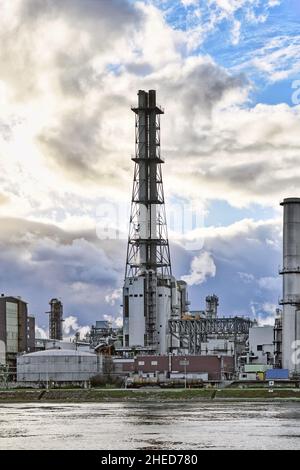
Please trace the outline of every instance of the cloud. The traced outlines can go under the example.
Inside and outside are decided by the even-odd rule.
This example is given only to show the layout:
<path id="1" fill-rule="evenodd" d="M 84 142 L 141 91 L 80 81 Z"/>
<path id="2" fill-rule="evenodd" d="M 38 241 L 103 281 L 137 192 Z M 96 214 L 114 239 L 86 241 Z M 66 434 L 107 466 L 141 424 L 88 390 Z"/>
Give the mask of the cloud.
<path id="1" fill-rule="evenodd" d="M 191 263 L 191 270 L 189 275 L 183 276 L 180 278 L 183 280 L 189 285 L 198 285 L 204 282 L 209 277 L 214 277 L 216 274 L 216 266 L 212 257 L 210 253 L 206 252 L 202 252 L 199 256 L 194 257 Z"/>
<path id="2" fill-rule="evenodd" d="M 105 300 L 108 304 L 113 305 L 117 304 L 115 303 L 120 300 L 122 295 L 122 289 L 120 288 L 121 289 L 116 289 L 111 292 L 105 296 Z"/>
<path id="3" fill-rule="evenodd" d="M 294 168 L 298 152 L 299 110 L 285 106 L 248 106 L 251 85 L 247 77 L 239 72 L 234 74 L 216 64 L 212 58 L 203 54 L 186 55 L 187 32 L 170 27 L 162 11 L 152 5 L 114 1 L 108 2 L 89 1 L 87 9 L 81 1 L 43 2 L 6 2 L 7 14 L 1 18 L 1 33 L 5 44 L 0 53 L 1 84 L 3 91 L 3 126 L 15 123 L 10 140 L 0 144 L 0 167 L 7 203 L 0 205 L 0 214 L 51 222 L 65 229 L 80 225 L 93 225 L 99 199 L 129 200 L 133 168 L 129 156 L 134 150 L 133 126 L 135 121 L 129 106 L 136 101 L 136 91 L 140 88 L 157 88 L 159 102 L 166 106 L 166 115 L 162 120 L 163 147 L 168 167 L 165 176 L 166 194 L 191 198 L 200 202 L 205 199 L 226 197 L 232 205 L 247 205 L 251 203 L 274 204 L 288 192 L 297 191 L 299 176 Z M 229 6 L 215 4 L 221 11 L 238 11 L 238 3 L 227 2 Z M 183 158 L 185 163 L 185 179 L 181 179 Z M 11 52 L 9 61 L 5 51 Z"/>
<path id="4" fill-rule="evenodd" d="M 75 335 L 75 333 L 79 333 L 80 337 L 80 339 L 83 339 L 90 330 L 90 326 L 79 326 L 78 319 L 77 317 L 73 316 L 69 316 L 65 318 L 64 317 L 63 328 L 63 333 L 64 339 L 70 338 L 71 337 Z"/>
<path id="5" fill-rule="evenodd" d="M 300 35 L 296 33 L 294 34 L 283 34 L 275 36 L 266 40 L 265 44 L 257 49 L 252 50 L 246 53 L 246 60 L 241 63 L 236 69 L 251 73 L 254 71 L 264 77 L 268 82 L 273 83 L 293 77 L 298 78 L 300 67 Z"/>
<path id="6" fill-rule="evenodd" d="M 223 40 L 230 41 L 232 45 L 236 46 L 240 41 L 240 31 L 244 32 L 248 25 L 263 23 L 267 20 L 273 9 L 281 4 L 280 0 L 211 0 L 204 2 L 197 0 L 176 0 L 178 1 L 165 0 L 162 5 L 158 0 L 151 0 L 154 4 L 165 9 L 166 15 L 172 18 L 177 12 L 178 18 L 176 22 L 176 27 L 185 30 L 188 36 L 188 44 L 191 49 L 195 49 L 206 42 L 216 31 L 221 32 Z M 186 10 L 182 11 L 181 5 Z"/>
<path id="7" fill-rule="evenodd" d="M 40 339 L 46 339 L 48 336 L 47 332 L 42 328 L 36 325 L 35 328 L 35 338 Z"/>
<path id="8" fill-rule="evenodd" d="M 263 277 L 257 280 L 260 287 L 267 290 L 274 291 L 278 292 L 281 288 L 282 280 L 279 275 L 275 277 Z"/>
<path id="9" fill-rule="evenodd" d="M 246 273 L 238 272 L 238 274 L 244 283 L 249 284 L 253 284 L 251 285 L 257 284 L 261 289 L 271 291 L 279 292 L 279 291 L 281 287 L 282 280 L 278 274 L 275 278 L 275 276 L 260 277 L 261 278 L 256 279 L 253 274 L 249 273 Z"/>
<path id="10" fill-rule="evenodd" d="M 121 328 L 123 325 L 123 318 L 122 314 L 121 314 L 117 316 L 109 315 L 105 314 L 104 317 L 105 320 L 111 323 L 112 327 L 115 328 Z"/>
<path id="11" fill-rule="evenodd" d="M 215 276 L 208 276 L 205 283 L 189 286 L 189 298 L 192 303 L 191 310 L 198 310 L 204 307 L 204 300 L 206 295 L 214 293 L 220 297 L 220 314 L 226 316 L 243 315 L 253 317 L 257 312 L 253 308 L 253 304 L 261 306 L 265 304 L 276 305 L 280 296 L 281 286 L 281 280 L 279 274 L 277 282 L 278 266 L 282 260 L 281 248 L 282 242 L 281 221 L 276 219 L 257 221 L 249 219 L 244 219 L 230 225 L 221 227 L 211 226 L 198 229 L 198 235 L 203 241 L 203 252 L 210 253 L 216 268 Z M 171 245 L 171 253 L 174 260 L 173 271 L 177 276 L 183 269 L 187 272 L 190 267 L 188 260 L 187 253 L 183 256 L 176 246 Z M 177 258 L 179 258 L 179 266 L 177 266 Z"/>
<path id="12" fill-rule="evenodd" d="M 253 301 L 252 306 L 253 313 L 258 322 L 259 327 L 260 326 L 274 326 L 274 323 L 276 315 L 276 308 L 277 308 L 276 304 L 273 304 L 269 302 L 265 302 L 260 304 Z"/>
<path id="13" fill-rule="evenodd" d="M 269 9 L 256 8 L 261 2 L 239 1 L 181 2 L 185 27 L 178 23 L 172 26 L 168 19 L 180 2 L 150 2 L 58 0 L 4 0 L 0 20 L 0 182 L 1 186 L 0 205 L 1 289 L 25 297 L 43 329 L 48 300 L 53 296 L 62 297 L 66 317 L 78 318 L 78 324 L 88 324 L 104 315 L 120 318 L 116 311 L 117 293 L 123 281 L 126 244 L 125 240 L 99 240 L 96 235 L 96 212 L 101 204 L 130 200 L 133 168 L 130 156 L 134 151 L 134 116 L 129 107 L 136 102 L 136 90 L 157 88 L 159 102 L 167 110 L 162 119 L 162 147 L 166 161 L 164 179 L 167 198 L 191 200 L 201 207 L 208 200 L 227 200 L 232 206 L 243 207 L 254 203 L 276 206 L 282 197 L 297 193 L 299 186 L 299 107 L 251 105 L 252 84 L 245 74 L 247 67 L 229 71 L 219 65 L 206 52 L 192 49 L 225 23 L 231 39 L 237 42 L 243 38 L 245 21 L 255 23 L 263 20 Z M 274 304 L 276 268 L 274 264 L 280 256 L 280 221 L 256 221 L 245 219 L 225 227 L 208 227 L 195 232 L 204 242 L 204 255 L 188 252 L 183 244 L 172 245 L 174 269 L 179 279 L 183 272 L 191 284 L 191 295 L 197 304 L 208 290 L 219 292 L 225 313 L 250 311 L 249 299 L 267 300 Z M 273 64 L 282 73 L 287 64 L 279 50 L 297 58 L 297 36 L 289 45 L 287 39 L 267 44 L 263 54 L 257 53 L 256 69 L 263 68 L 264 57 L 268 55 L 271 66 L 266 73 L 271 76 Z M 251 273 L 257 281 L 245 283 L 238 273 Z M 268 7 L 274 7 L 276 2 L 268 2 Z"/>
<path id="14" fill-rule="evenodd" d="M 85 318 L 85 322 L 91 323 L 95 317 L 101 318 L 103 311 L 101 307 L 105 307 L 105 312 L 113 311 L 112 307 L 105 302 L 105 298 L 113 290 L 119 288 L 123 278 L 125 258 L 125 243 L 114 240 L 99 240 L 93 232 L 66 232 L 53 225 L 49 225 L 31 222 L 18 219 L 0 219 L 1 224 L 0 241 L 0 260 L 2 268 L 0 275 L 1 288 L 3 292 L 13 295 L 20 295 L 29 302 L 30 312 L 37 317 L 40 327 L 44 328 L 44 324 L 47 320 L 43 312 L 47 311 L 47 306 L 49 299 L 55 296 L 61 298 L 64 305 L 65 317 Z M 67 321 L 65 327 L 70 327 Z M 120 262 L 116 262 L 119 256 Z"/>

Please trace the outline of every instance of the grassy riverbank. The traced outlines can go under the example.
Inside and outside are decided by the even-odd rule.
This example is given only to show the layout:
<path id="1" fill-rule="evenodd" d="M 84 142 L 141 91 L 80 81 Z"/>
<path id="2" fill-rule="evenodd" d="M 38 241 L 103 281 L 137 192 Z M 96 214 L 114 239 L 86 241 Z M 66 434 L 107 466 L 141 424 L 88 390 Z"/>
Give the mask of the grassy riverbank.
<path id="1" fill-rule="evenodd" d="M 240 400 L 266 400 L 270 401 L 279 400 L 291 400 L 300 401 L 300 389 L 274 389 L 272 393 L 267 389 L 249 389 L 224 389 L 220 390 L 204 389 L 174 389 L 170 390 L 150 389 L 128 390 L 122 389 L 91 389 L 87 390 L 79 389 L 27 390 L 23 389 L 13 390 L 7 390 L 0 391 L 0 403 L 37 402 L 61 402 L 65 403 L 102 402 L 125 402 L 148 401 L 176 401 L 180 400 L 203 401 L 223 401 L 231 400 L 235 401 Z"/>

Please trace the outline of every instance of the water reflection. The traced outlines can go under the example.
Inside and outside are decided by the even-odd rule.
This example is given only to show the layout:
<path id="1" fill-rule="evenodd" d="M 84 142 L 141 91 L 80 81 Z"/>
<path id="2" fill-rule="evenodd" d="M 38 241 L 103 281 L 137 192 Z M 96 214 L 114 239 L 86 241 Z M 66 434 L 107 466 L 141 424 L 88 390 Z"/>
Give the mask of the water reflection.
<path id="1" fill-rule="evenodd" d="M 232 403 L 208 402 L 198 403 L 192 402 L 148 403 L 58 404 L 22 404 L 0 405 L 0 449 L 168 449 L 300 449 L 300 403 Z"/>

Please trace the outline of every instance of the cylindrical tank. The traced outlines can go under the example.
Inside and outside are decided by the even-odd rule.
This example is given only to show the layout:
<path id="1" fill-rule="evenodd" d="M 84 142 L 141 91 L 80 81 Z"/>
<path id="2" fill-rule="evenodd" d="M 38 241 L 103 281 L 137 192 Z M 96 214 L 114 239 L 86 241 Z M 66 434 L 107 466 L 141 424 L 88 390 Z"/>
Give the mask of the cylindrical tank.
<path id="1" fill-rule="evenodd" d="M 297 350 L 300 348 L 300 198 L 287 198 L 280 204 L 284 207 L 283 222 L 283 266 L 281 273 L 283 276 L 283 296 L 282 300 L 283 308 L 282 354 L 283 364 L 283 368 L 289 369 L 290 374 L 296 373 L 300 373 L 300 356 L 298 360 Z"/>
<path id="2" fill-rule="evenodd" d="M 17 380 L 20 382 L 39 382 L 43 383 L 52 381 L 55 382 L 81 382 L 89 380 L 92 377 L 102 372 L 102 365 L 101 356 L 91 353 L 78 350 L 73 350 L 51 349 L 23 355 L 17 358 Z"/>

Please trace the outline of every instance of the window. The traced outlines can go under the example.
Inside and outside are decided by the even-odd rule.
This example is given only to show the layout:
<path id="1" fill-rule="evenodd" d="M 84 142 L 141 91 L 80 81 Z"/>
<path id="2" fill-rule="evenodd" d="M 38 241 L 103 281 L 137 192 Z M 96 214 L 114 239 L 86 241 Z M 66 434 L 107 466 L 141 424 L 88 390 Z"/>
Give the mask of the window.
<path id="1" fill-rule="evenodd" d="M 156 366 L 158 364 L 157 361 L 151 361 L 151 365 L 154 366 Z"/>
<path id="2" fill-rule="evenodd" d="M 127 334 L 125 334 L 124 343 L 125 341 L 124 347 L 129 347 L 129 335 Z"/>
<path id="3" fill-rule="evenodd" d="M 6 319 L 7 341 L 7 353 L 14 353 L 18 352 L 18 307 L 17 303 L 10 302 L 6 302 Z"/>
<path id="4" fill-rule="evenodd" d="M 263 345 L 257 345 L 257 351 L 263 351 Z"/>
<path id="5" fill-rule="evenodd" d="M 145 365 L 145 362 L 143 361 L 138 361 L 138 365 L 140 366 Z"/>
<path id="6" fill-rule="evenodd" d="M 124 298 L 124 317 L 127 318 L 129 317 L 129 299 L 127 294 Z"/>

